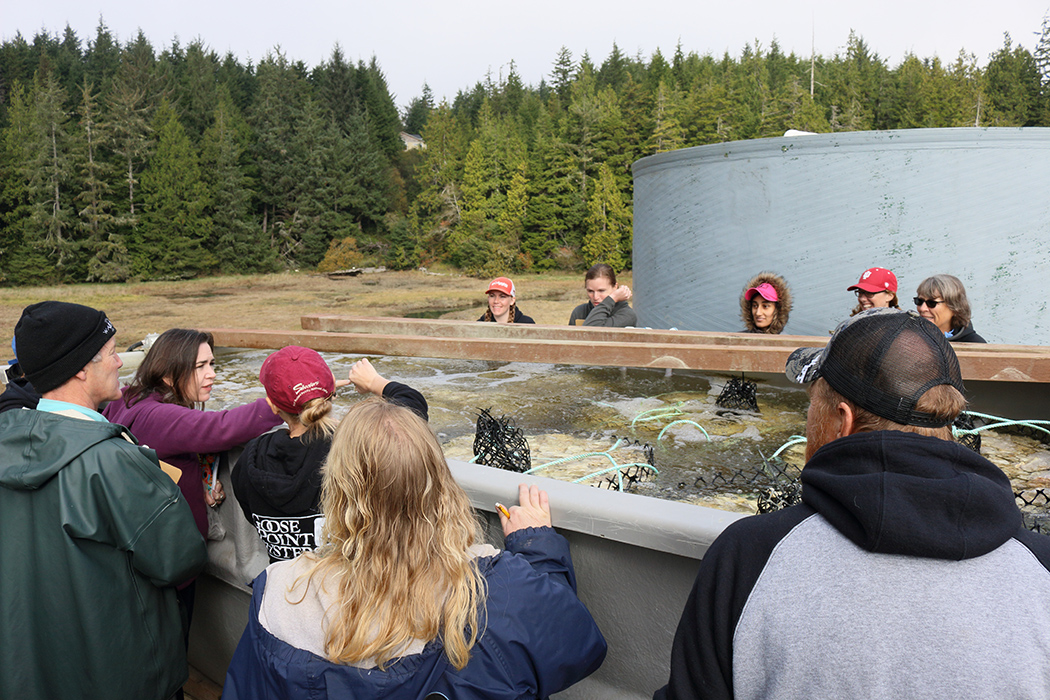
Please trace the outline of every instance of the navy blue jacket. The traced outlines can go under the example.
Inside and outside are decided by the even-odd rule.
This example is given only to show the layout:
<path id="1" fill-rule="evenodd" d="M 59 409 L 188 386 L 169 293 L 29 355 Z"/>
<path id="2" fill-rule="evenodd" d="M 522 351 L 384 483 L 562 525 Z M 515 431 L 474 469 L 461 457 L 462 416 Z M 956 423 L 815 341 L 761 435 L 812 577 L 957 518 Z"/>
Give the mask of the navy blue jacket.
<path id="1" fill-rule="evenodd" d="M 544 698 L 575 683 L 594 672 L 603 662 L 607 644 L 589 613 L 577 597 L 575 579 L 567 541 L 551 528 L 529 528 L 511 534 L 505 541 L 506 550 L 477 562 L 488 583 L 485 631 L 472 649 L 468 665 L 458 671 L 448 663 L 439 638 L 428 644 L 421 653 L 401 658 L 382 671 L 335 664 L 305 650 L 295 648 L 271 635 L 259 622 L 259 611 L 266 582 L 266 571 L 256 579 L 248 625 L 234 654 L 225 681 L 223 700 L 304 699 L 318 697 L 337 697 L 347 700 L 421 700 L 435 690 L 457 700 L 517 700 L 523 698 Z"/>

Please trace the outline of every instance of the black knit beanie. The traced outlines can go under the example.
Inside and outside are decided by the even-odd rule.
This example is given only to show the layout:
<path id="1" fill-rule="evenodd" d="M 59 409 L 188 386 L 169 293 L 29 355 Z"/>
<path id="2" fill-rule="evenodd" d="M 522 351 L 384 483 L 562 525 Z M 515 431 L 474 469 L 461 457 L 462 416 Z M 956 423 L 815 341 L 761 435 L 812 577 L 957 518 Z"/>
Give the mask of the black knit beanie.
<path id="1" fill-rule="evenodd" d="M 44 301 L 25 308 L 15 328 L 15 338 L 19 363 L 33 386 L 42 394 L 61 386 L 86 366 L 115 333 L 115 329 L 104 313 L 83 305 L 54 301 Z"/>

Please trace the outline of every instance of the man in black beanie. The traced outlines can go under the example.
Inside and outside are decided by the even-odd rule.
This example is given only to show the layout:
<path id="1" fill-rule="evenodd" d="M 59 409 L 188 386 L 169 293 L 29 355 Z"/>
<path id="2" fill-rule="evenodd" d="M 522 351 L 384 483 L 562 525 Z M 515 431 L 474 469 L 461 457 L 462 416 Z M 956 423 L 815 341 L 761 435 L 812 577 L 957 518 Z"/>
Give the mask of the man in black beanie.
<path id="1" fill-rule="evenodd" d="M 96 410 L 101 402 L 118 398 L 121 361 L 115 349 L 115 330 L 103 312 L 75 304 L 47 300 L 26 308 L 14 331 L 19 360 L 28 378 L 43 395 L 36 408 L 0 412 L 0 561 L 18 563 L 4 568 L 0 581 L 0 614 L 7 643 L 0 645 L 0 697 L 38 699 L 65 697 L 166 700 L 179 690 L 188 676 L 182 627 L 174 586 L 199 573 L 208 555 L 189 508 L 174 481 L 161 470 L 154 452 L 138 446 L 124 427 L 110 423 Z"/>

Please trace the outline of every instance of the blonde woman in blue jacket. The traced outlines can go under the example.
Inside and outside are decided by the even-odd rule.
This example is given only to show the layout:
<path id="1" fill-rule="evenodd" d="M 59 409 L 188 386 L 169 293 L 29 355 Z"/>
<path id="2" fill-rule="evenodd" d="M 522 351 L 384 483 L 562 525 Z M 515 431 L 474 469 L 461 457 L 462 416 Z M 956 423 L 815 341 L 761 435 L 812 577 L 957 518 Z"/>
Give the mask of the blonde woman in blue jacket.
<path id="1" fill-rule="evenodd" d="M 520 504 L 500 514 L 505 537 L 505 551 L 484 543 L 467 496 L 452 477 L 434 433 L 424 420 L 408 409 L 372 398 L 356 404 L 338 426 L 325 468 L 322 495 L 325 543 L 317 552 L 273 564 L 255 580 L 249 622 L 229 668 L 222 696 L 227 699 L 341 697 L 419 700 L 434 690 L 455 697 L 483 697 L 489 700 L 548 697 L 582 679 L 598 668 L 606 652 L 605 640 L 578 597 L 567 541 L 552 530 L 546 492 L 521 485 Z"/>

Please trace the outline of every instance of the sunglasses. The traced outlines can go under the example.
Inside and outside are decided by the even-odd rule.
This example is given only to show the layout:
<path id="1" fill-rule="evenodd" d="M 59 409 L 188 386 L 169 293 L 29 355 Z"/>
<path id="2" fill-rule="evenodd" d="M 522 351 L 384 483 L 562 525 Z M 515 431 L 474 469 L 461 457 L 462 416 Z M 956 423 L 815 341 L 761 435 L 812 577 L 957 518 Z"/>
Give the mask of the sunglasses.
<path id="1" fill-rule="evenodd" d="M 913 301 L 916 307 L 919 307 L 925 304 L 929 309 L 934 309 L 937 305 L 941 303 L 945 303 L 944 300 L 926 299 L 919 297 L 914 297 Z"/>
<path id="2" fill-rule="evenodd" d="M 855 290 L 855 295 L 859 298 L 863 297 L 870 298 L 880 293 L 891 293 L 885 290 L 880 290 L 875 292 L 871 292 L 859 289 Z"/>

